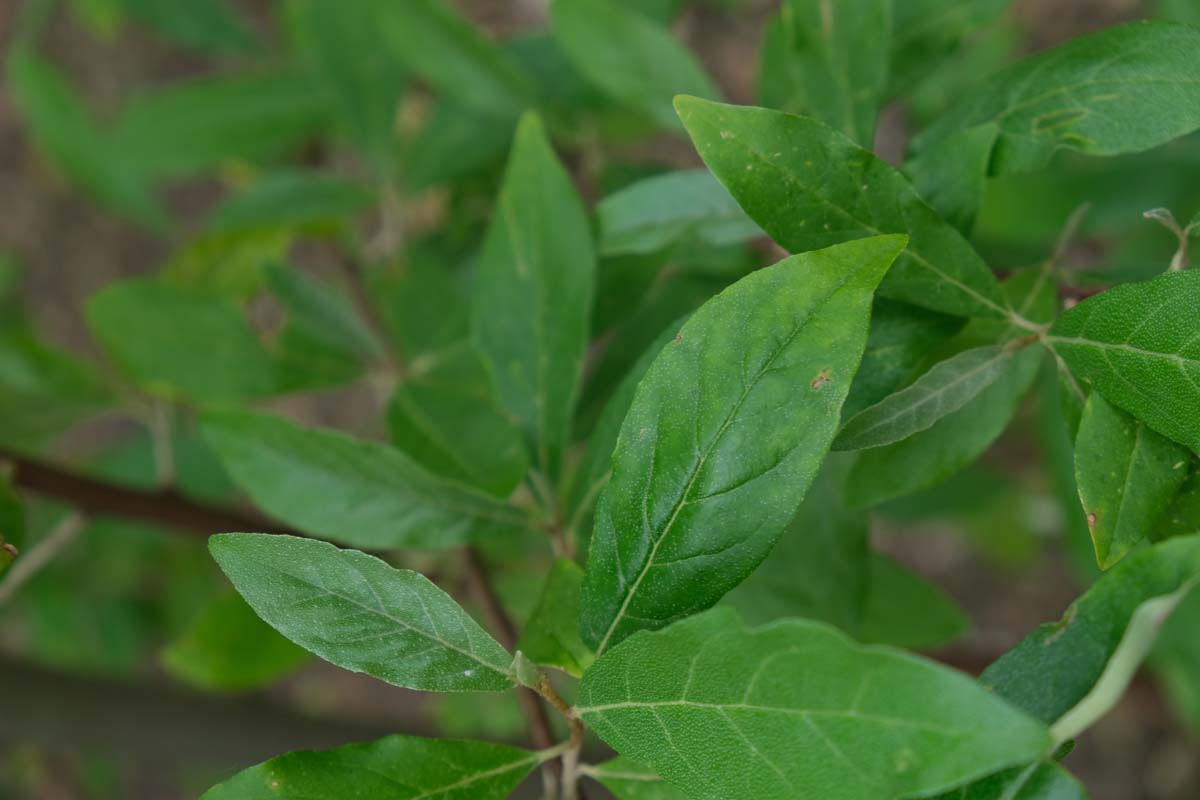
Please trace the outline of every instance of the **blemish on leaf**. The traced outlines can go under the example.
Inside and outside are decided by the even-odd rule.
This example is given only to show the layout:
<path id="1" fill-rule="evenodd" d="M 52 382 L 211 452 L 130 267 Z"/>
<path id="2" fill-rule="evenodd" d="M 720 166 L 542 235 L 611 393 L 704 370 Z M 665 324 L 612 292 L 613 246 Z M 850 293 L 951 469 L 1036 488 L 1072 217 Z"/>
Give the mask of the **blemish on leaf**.
<path id="1" fill-rule="evenodd" d="M 1087 515 L 1087 523 L 1090 531 L 1094 531 L 1098 520 L 1097 515 L 1093 512 L 1089 512 Z"/>
<path id="2" fill-rule="evenodd" d="M 720 131 L 720 137 L 727 140 L 735 138 L 733 133 L 729 131 L 724 131 Z"/>
<path id="3" fill-rule="evenodd" d="M 1054 625 L 1050 634 L 1043 643 L 1043 646 L 1049 646 L 1055 642 L 1063 634 L 1073 621 L 1077 614 L 1077 609 L 1073 604 L 1067 611 L 1059 622 Z"/>
<path id="4" fill-rule="evenodd" d="M 683 339 L 681 333 L 677 333 L 673 339 L 671 344 L 677 345 L 681 343 Z"/>
<path id="5" fill-rule="evenodd" d="M 810 388 L 814 391 L 819 391 L 828 383 L 832 382 L 832 379 L 829 368 L 826 368 L 821 370 L 811 383 Z"/>
<path id="6" fill-rule="evenodd" d="M 914 765 L 916 758 L 916 754 L 909 748 L 906 747 L 896 751 L 893 758 L 895 770 L 897 774 L 902 774 L 911 770 Z"/>

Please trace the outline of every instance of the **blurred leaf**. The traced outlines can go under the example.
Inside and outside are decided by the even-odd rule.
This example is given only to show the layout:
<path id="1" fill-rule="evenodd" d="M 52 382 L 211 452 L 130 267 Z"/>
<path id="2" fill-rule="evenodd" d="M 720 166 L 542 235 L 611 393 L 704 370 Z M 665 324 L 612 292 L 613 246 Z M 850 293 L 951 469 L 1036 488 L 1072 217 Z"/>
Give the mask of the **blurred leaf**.
<path id="1" fill-rule="evenodd" d="M 1168 696 L 1177 714 L 1194 730 L 1200 731 L 1200 637 L 1195 635 L 1200 626 L 1200 589 L 1193 589 L 1181 603 L 1162 628 L 1151 657 L 1151 663 L 1166 688 Z"/>
<path id="2" fill-rule="evenodd" d="M 144 389 L 173 398 L 184 398 L 203 403 L 219 403 L 263 397 L 273 393 L 280 387 L 276 361 L 251 328 L 242 311 L 225 296 L 198 288 L 184 288 L 153 278 L 139 278 L 111 283 L 88 299 L 85 312 L 89 328 L 123 372 Z"/>
<path id="3" fill-rule="evenodd" d="M 513 508 L 482 493 L 431 474 L 396 448 L 329 430 L 306 428 L 278 416 L 250 411 L 223 411 L 204 414 L 202 430 L 235 482 L 267 513 L 308 533 L 350 545 L 369 549 L 408 548 L 445 548 L 457 546 L 484 532 L 495 534 L 522 523 L 522 516 Z"/>
<path id="4" fill-rule="evenodd" d="M 596 209 L 599 220 L 601 255 L 644 254 L 660 250 L 681 240 L 688 239 L 715 246 L 738 243 L 765 233 L 748 218 L 725 188 L 706 170 L 687 170 L 666 173 L 640 181 L 601 200 Z"/>
<path id="5" fill-rule="evenodd" d="M 1008 769 L 961 788 L 936 797 L 930 800 L 1090 800 L 1086 790 L 1077 780 L 1057 764 L 1037 762 L 1029 765 Z"/>
<path id="6" fill-rule="evenodd" d="M 273 262 L 266 265 L 265 272 L 268 286 L 288 311 L 288 327 L 303 331 L 305 341 L 319 343 L 320 347 L 350 362 L 362 364 L 385 356 L 384 348 L 360 316 L 352 301 L 340 292 L 315 280 L 299 269 Z"/>
<path id="7" fill-rule="evenodd" d="M 1196 25 L 1200 25 L 1200 9 L 1190 0 L 1157 0 L 1154 4 L 1157 11 L 1156 16 L 1164 19 Z"/>
<path id="8" fill-rule="evenodd" d="M 410 362 L 425 354 L 436 353 L 463 344 L 469 336 L 467 291 L 463 281 L 449 268 L 446 255 L 434 248 L 426 249 L 416 246 L 407 251 L 404 263 L 393 263 L 375 268 L 367 274 L 367 291 L 402 356 Z"/>
<path id="9" fill-rule="evenodd" d="M 212 599 L 192 626 L 163 649 L 161 659 L 164 668 L 176 678 L 195 687 L 216 692 L 240 692 L 267 686 L 298 668 L 311 659 L 308 653 L 282 636 L 260 619 L 240 595 L 234 592 L 223 592 Z"/>
<path id="10" fill-rule="evenodd" d="M 47 439 L 62 432 L 81 418 L 101 411 L 112 402 L 110 391 L 94 368 L 70 354 L 42 342 L 29 333 L 17 330 L 0 333 L 0 421 L 0 441 L 9 446 L 32 449 Z"/>
<path id="11" fill-rule="evenodd" d="M 465 341 L 461 346 L 424 357 L 412 363 L 397 386 L 389 404 L 388 419 L 392 443 L 434 472 L 476 486 L 498 497 L 507 497 L 524 478 L 528 470 L 528 454 L 519 432 L 498 408 L 487 372 L 477 351 Z"/>
<path id="12" fill-rule="evenodd" d="M 890 86 L 889 95 L 894 96 L 906 90 L 924 76 L 937 70 L 968 35 L 991 22 L 1012 4 L 1012 0 L 904 0 L 893 4 L 893 38 L 891 47 Z"/>
<path id="13" fill-rule="evenodd" d="M 519 741 L 526 733 L 526 722 L 514 693 L 470 692 L 438 693 L 429 697 L 430 714 L 440 735 L 456 739 L 480 737 L 502 741 Z"/>
<path id="14" fill-rule="evenodd" d="M 1141 422 L 1108 403 L 1098 393 L 1092 392 L 1084 410 L 1075 444 L 1075 472 L 1083 508 L 1086 513 L 1099 567 L 1106 570 L 1119 561 L 1152 532 L 1185 480 L 1191 460 L 1188 450 L 1150 430 Z"/>
<path id="15" fill-rule="evenodd" d="M 584 572 L 574 560 L 563 558 L 557 560 L 546 579 L 538 604 L 522 630 L 516 648 L 535 664 L 556 667 L 575 677 L 580 677 L 594 659 L 593 652 L 582 642 L 578 627 L 579 599 Z"/>
<path id="16" fill-rule="evenodd" d="M 892 35 L 893 0 L 845 0 L 835 3 L 824 0 L 784 0 L 778 19 L 769 23 L 763 44 L 760 77 L 762 101 L 769 107 L 815 117 L 868 148 L 873 147 L 876 121 L 888 79 L 888 48 Z"/>
<path id="17" fill-rule="evenodd" d="M 1200 531 L 1200 471 L 1192 464 L 1187 477 L 1156 524 L 1148 531 L 1151 541 L 1160 541 L 1177 536 L 1187 535 Z"/>
<path id="18" fill-rule="evenodd" d="M 970 232 L 984 195 L 990 160 L 999 130 L 995 123 L 986 123 L 954 134 L 923 151 L 904 167 L 919 194 L 947 221 L 965 234 Z"/>
<path id="19" fill-rule="evenodd" d="M 616 100 L 645 114 L 666 130 L 679 131 L 679 123 L 671 107 L 672 98 L 679 93 L 711 98 L 719 98 L 719 90 L 692 54 L 667 30 L 651 19 L 612 0 L 553 0 L 551 10 L 553 31 L 564 52 L 583 76 Z"/>
<path id="20" fill-rule="evenodd" d="M 209 51 L 246 51 L 254 44 L 254 36 L 246 24 L 225 0 L 188 0 L 184 3 L 177 0 L 116 0 L 119 6 L 130 19 L 154 29 L 164 36 L 181 44 Z"/>
<path id="21" fill-rule="evenodd" d="M 273 173 L 226 197 L 212 212 L 205 225 L 206 235 L 235 235 L 252 231 L 297 230 L 310 233 L 335 232 L 341 224 L 374 204 L 374 194 L 364 185 L 332 175 L 310 172 L 288 171 Z"/>
<path id="22" fill-rule="evenodd" d="M 235 234 L 203 235 L 185 244 L 172 255 L 163 268 L 162 275 L 168 282 L 187 287 L 196 287 L 226 295 L 236 300 L 246 300 L 260 289 L 265 277 L 265 265 L 285 257 L 292 243 L 292 233 L 284 230 L 253 230 Z"/>
<path id="23" fill-rule="evenodd" d="M 877 643 L 910 649 L 925 649 L 941 646 L 958 638 L 968 630 L 970 623 L 965 614 L 951 598 L 935 585 L 926 581 L 890 558 L 875 553 L 869 561 L 867 588 L 861 623 L 856 638 L 865 643 Z"/>
<path id="24" fill-rule="evenodd" d="M 485 113 L 461 105 L 452 100 L 443 98 L 436 100 L 418 135 L 404 148 L 402 178 L 408 190 L 414 192 L 433 186 L 461 179 L 502 164 L 512 142 L 512 127 L 506 122 L 497 122 Z"/>
<path id="25" fill-rule="evenodd" d="M 6 476 L 0 474 L 0 545 L 7 544 L 18 548 L 24 545 L 26 523 L 24 505 L 22 500 Z M 9 562 L 15 554 L 9 549 L 8 554 Z"/>

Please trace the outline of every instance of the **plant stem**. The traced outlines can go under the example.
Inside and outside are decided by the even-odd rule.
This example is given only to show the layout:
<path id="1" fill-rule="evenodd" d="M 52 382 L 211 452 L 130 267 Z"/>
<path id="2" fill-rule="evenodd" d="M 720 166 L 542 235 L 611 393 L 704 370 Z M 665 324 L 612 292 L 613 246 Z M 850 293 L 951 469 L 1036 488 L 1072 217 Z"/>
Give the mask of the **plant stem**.
<path id="1" fill-rule="evenodd" d="M 85 516 L 78 512 L 72 512 L 63 520 L 46 536 L 24 554 L 18 557 L 0 585 L 0 607 L 4 604 L 15 594 L 17 590 L 75 539 L 83 528 L 86 521 Z"/>

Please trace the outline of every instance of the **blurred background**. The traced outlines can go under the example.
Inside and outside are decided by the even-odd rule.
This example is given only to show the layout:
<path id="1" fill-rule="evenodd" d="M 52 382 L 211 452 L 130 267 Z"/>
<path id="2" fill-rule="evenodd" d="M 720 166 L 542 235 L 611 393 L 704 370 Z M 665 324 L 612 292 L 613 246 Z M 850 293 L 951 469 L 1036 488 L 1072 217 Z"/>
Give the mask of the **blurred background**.
<path id="1" fill-rule="evenodd" d="M 159 270 L 226 270 L 235 281 L 238 265 L 282 246 L 268 236 L 231 242 L 204 236 L 213 207 L 262 163 L 323 164 L 352 175 L 362 167 L 324 143 L 322 109 L 305 77 L 309 54 L 285 2 L 261 0 L 4 0 L 0 5 L 0 39 L 8 56 L 18 40 L 31 41 L 52 72 L 9 63 L 0 99 L 0 314 L 18 315 L 56 348 L 96 361 L 102 358 L 80 312 L 88 296 L 115 279 Z M 508 696 L 419 696 L 312 661 L 281 641 L 261 649 L 261 675 L 225 668 L 213 641 L 236 650 L 265 635 L 254 619 L 243 619 L 197 536 L 115 518 L 98 517 L 51 549 L 53 558 L 0 600 L 0 799 L 191 798 L 232 771 L 287 750 L 367 740 L 391 731 L 524 741 L 522 717 Z M 945 590 L 971 620 L 968 632 L 933 654 L 974 674 L 1041 622 L 1056 619 L 1095 574 L 1089 540 L 1071 487 L 1069 447 L 1048 410 L 1029 404 L 1012 430 L 976 465 L 930 491 L 885 505 L 873 529 L 874 544 Z M 1066 253 L 1079 290 L 1162 271 L 1175 248 L 1172 236 L 1140 214 L 1163 205 L 1186 217 L 1200 209 L 1200 139 L 1194 136 L 1148 154 L 1103 160 L 1063 155 L 1049 171 L 991 180 L 974 237 L 982 252 L 998 270 L 1044 260 L 1073 210 L 1092 203 Z M 512 130 L 439 100 L 400 68 L 392 82 L 395 140 L 383 148 L 403 186 L 401 215 L 371 222 L 375 245 L 386 250 L 436 234 L 441 253 L 469 251 L 483 224 Z M 1193 800 L 1200 797 L 1200 612 L 1167 630 L 1153 660 L 1114 713 L 1083 737 L 1066 762 L 1100 800 Z M 1018 0 L 994 21 L 973 33 L 884 113 L 875 151 L 900 161 L 909 137 L 971 82 L 1016 57 L 1121 21 L 1156 15 L 1200 24 L 1200 0 Z M 734 103 L 756 102 L 759 41 L 778 4 L 761 0 L 630 0 L 629 5 L 668 21 Z M 581 114 L 558 142 L 590 202 L 656 170 L 700 165 L 686 139 L 612 121 L 599 112 Z M 155 485 L 153 443 L 146 426 L 100 416 L 49 439 L 26 430 L 0 433 L 6 446 L 35 445 L 49 456 L 130 486 Z M 546 0 L 455 0 L 461 13 L 535 63 L 534 71 L 566 92 L 579 91 L 552 52 L 526 44 L 546 27 Z M 308 421 L 377 434 L 378 389 L 366 380 L 273 401 L 273 406 Z M 233 489 L 198 440 L 183 425 L 175 434 L 174 459 L 184 494 L 213 502 L 232 501 Z M 203 89 L 182 100 L 155 96 L 185 80 L 246 70 L 269 76 L 221 106 L 240 123 L 214 118 Z M 337 280 L 337 268 L 320 244 L 299 243 L 292 260 L 322 279 Z M 507 573 L 504 598 L 519 616 L 535 600 L 536 580 Z M 761 241 L 706 268 L 718 273 L 777 256 L 770 243 Z M 65 510 L 46 502 L 30 508 L 30 539 L 56 528 Z M 451 587 L 461 584 L 454 562 L 432 555 L 417 565 Z M 97 157 L 97 141 L 130 125 L 138 145 Z M 79 410 L 46 408 L 48 430 L 84 416 Z M 0 380 L 20 366 L 0 352 Z M 263 326 L 275 324 L 270 306 L 255 309 Z M 379 76 L 390 68 L 376 59 L 363 66 Z M 68 384 L 79 377 L 64 365 L 57 378 Z M 236 129 L 238 140 L 205 133 Z M 375 54 L 349 40 L 365 62 Z M 353 3 L 329 4 L 353 15 Z"/>

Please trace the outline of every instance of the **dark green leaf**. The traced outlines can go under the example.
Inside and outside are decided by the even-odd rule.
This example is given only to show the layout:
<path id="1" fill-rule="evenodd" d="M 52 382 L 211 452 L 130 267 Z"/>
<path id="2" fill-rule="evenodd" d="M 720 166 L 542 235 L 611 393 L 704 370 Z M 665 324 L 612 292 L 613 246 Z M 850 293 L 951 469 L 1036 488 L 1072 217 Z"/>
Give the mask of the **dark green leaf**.
<path id="1" fill-rule="evenodd" d="M 278 416 L 248 411 L 223 411 L 204 414 L 202 430 L 233 479 L 264 511 L 308 533 L 358 547 L 377 549 L 402 547 L 439 548 L 454 547 L 477 536 L 504 530 L 523 522 L 517 511 L 487 496 L 428 473 L 401 452 L 386 445 L 356 439 L 336 431 L 305 428 Z"/>
<path id="2" fill-rule="evenodd" d="M 879 290 L 885 295 L 951 314 L 1003 316 L 1010 315 L 994 275 L 965 239 L 926 205 L 899 172 L 819 121 L 766 109 L 722 105 L 684 96 L 676 101 L 679 112 L 702 158 L 743 207 L 780 245 L 792 252 L 801 252 L 880 233 L 908 233 L 910 244 Z"/>
<path id="3" fill-rule="evenodd" d="M 999 128 L 993 123 L 987 123 L 957 133 L 927 149 L 905 166 L 919 194 L 948 222 L 964 233 L 969 233 L 983 198 L 990 161 Z"/>
<path id="4" fill-rule="evenodd" d="M 924 580 L 895 561 L 882 555 L 874 554 L 868 563 L 868 584 L 860 628 L 855 638 L 862 642 L 885 644 L 908 649 L 923 649 L 941 646 L 959 637 L 969 629 L 969 620 L 961 609 L 938 587 Z"/>
<path id="5" fill-rule="evenodd" d="M 840 410 L 864 349 L 872 292 L 905 243 L 903 237 L 878 237 L 796 256 L 746 277 L 698 310 L 657 358 L 641 382 L 621 430 L 613 460 L 613 474 L 599 501 L 583 596 L 581 624 L 585 640 L 600 652 L 636 630 L 658 627 L 708 607 L 749 574 L 772 548 L 812 481 L 836 431 Z"/>
<path id="6" fill-rule="evenodd" d="M 891 94 L 894 95 L 908 88 L 941 65 L 967 35 L 992 21 L 1012 4 L 1012 0 L 904 0 L 894 3 L 893 37 L 891 48 Z"/>
<path id="7" fill-rule="evenodd" d="M 507 746 L 481 742 L 425 739 L 395 735 L 367 744 L 357 744 L 326 751 L 299 751 L 278 757 L 244 771 L 205 793 L 201 800 L 350 800 L 494 800 L 503 800 L 543 759 L 537 754 Z"/>
<path id="8" fill-rule="evenodd" d="M 102 410 L 113 401 L 109 389 L 91 366 L 69 354 L 43 343 L 30 334 L 19 330 L 0 334 L 0 420 L 0 441 L 10 446 L 31 448 L 60 433 L 84 417 Z"/>
<path id="9" fill-rule="evenodd" d="M 563 558 L 556 561 L 547 579 L 537 606 L 522 631 L 516 648 L 535 664 L 557 667 L 577 677 L 583 674 L 594 658 L 592 652 L 581 640 L 578 628 L 580 590 L 584 572 L 573 560 Z"/>
<path id="10" fill-rule="evenodd" d="M 489 364 L 500 402 L 518 422 L 534 455 L 535 466 L 549 475 L 556 475 L 563 449 L 567 443 L 587 344 L 595 261 L 590 230 L 585 210 L 568 174 L 557 160 L 539 119 L 530 113 L 520 122 L 501 192 L 484 244 L 475 281 L 471 319 L 474 338 Z"/>
<path id="11" fill-rule="evenodd" d="M 727 800 L 732 797 L 771 799 L 876 800 L 939 791 L 1001 768 L 1041 757 L 1050 747 L 1046 729 L 964 676 L 940 665 L 882 647 L 861 647 L 833 629 L 816 622 L 789 620 L 747 630 L 730 610 L 715 610 L 657 632 L 641 631 L 598 660 L 581 682 L 576 710 L 594 731 L 625 756 L 645 764 L 697 800 Z"/>
<path id="12" fill-rule="evenodd" d="M 374 195 L 366 186 L 328 174 L 289 171 L 270 174 L 227 198 L 213 211 L 206 224 L 206 233 L 225 235 L 243 233 L 247 231 L 295 230 L 307 232 L 335 231 L 340 223 L 371 206 L 375 199 Z"/>
<path id="13" fill-rule="evenodd" d="M 1200 531 L 1200 470 L 1192 468 L 1188 476 L 1170 503 L 1166 510 L 1149 532 L 1152 541 L 1159 541 L 1178 536 L 1189 535 Z"/>
<path id="14" fill-rule="evenodd" d="M 244 22 L 230 7 L 226 0 L 190 0 L 182 3 L 177 0 L 116 0 L 119 7 L 135 21 L 154 29 L 166 37 L 185 45 L 211 51 L 236 51 L 248 49 L 253 42 L 252 34 Z"/>
<path id="15" fill-rule="evenodd" d="M 374 557 L 314 540 L 267 534 L 221 534 L 210 538 L 211 553 L 235 587 L 262 619 L 292 641 L 339 667 L 371 675 L 396 686 L 425 691 L 498 691 L 512 687 L 511 656 L 470 617 L 450 596 L 417 572 L 396 569 Z"/>
<path id="16" fill-rule="evenodd" d="M 931 800 L 1088 800 L 1088 794 L 1082 785 L 1061 767 L 1056 764 L 1036 762 L 1027 766 L 1009 769 L 933 799 Z"/>

